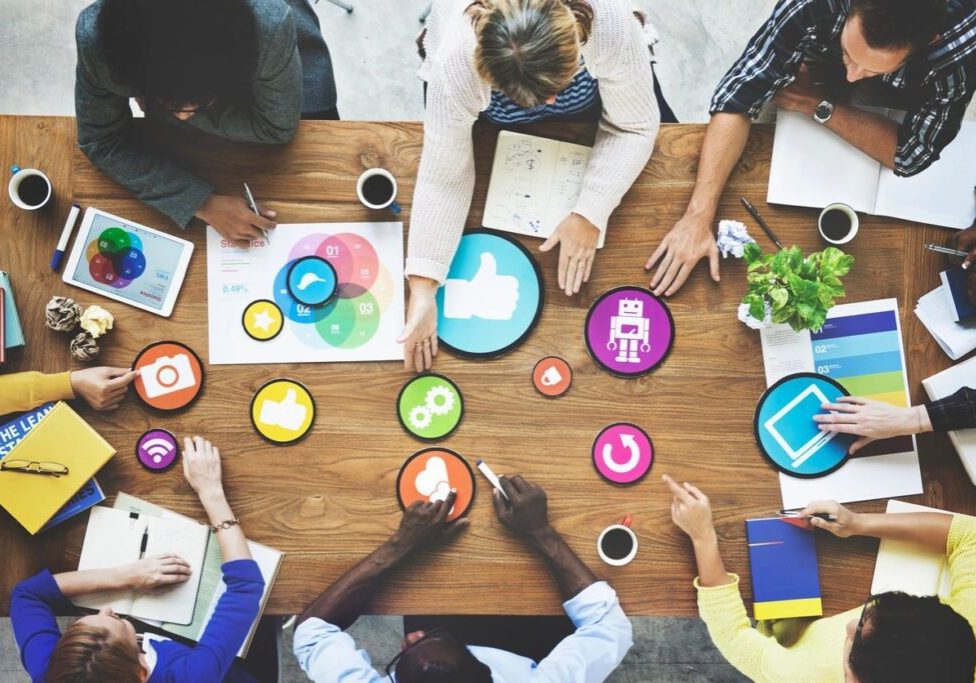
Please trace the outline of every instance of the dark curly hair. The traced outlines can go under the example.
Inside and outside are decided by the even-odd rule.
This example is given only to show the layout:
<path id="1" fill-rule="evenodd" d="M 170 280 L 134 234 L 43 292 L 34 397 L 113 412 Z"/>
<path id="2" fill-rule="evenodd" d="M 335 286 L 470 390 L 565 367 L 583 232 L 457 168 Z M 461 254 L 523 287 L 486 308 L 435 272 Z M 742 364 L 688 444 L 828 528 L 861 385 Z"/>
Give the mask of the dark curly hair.
<path id="1" fill-rule="evenodd" d="M 867 44 L 874 49 L 891 49 L 910 48 L 913 52 L 924 48 L 944 27 L 947 19 L 946 0 L 851 0 L 850 15 L 860 17 L 863 32 Z"/>

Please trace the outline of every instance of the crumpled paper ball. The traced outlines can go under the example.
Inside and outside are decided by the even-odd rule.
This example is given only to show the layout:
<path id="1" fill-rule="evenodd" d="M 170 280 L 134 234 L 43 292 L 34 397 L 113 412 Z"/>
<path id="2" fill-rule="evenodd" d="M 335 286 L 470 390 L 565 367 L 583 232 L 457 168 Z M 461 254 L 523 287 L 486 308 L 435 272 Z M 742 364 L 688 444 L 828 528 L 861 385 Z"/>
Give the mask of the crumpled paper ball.
<path id="1" fill-rule="evenodd" d="M 70 344 L 70 350 L 72 357 L 80 361 L 87 362 L 95 360 L 100 355 L 100 348 L 98 342 L 87 332 L 82 332 L 73 338 Z"/>
<path id="2" fill-rule="evenodd" d="M 74 300 L 68 297 L 54 296 L 45 306 L 45 320 L 46 326 L 53 330 L 61 332 L 72 332 L 78 327 L 81 314 L 81 308 Z"/>
<path id="3" fill-rule="evenodd" d="M 719 224 L 716 242 L 719 249 L 722 254 L 723 258 L 728 257 L 730 253 L 736 258 L 742 258 L 745 244 L 756 241 L 749 234 L 745 225 L 739 221 L 729 220 L 722 220 Z"/>
<path id="4" fill-rule="evenodd" d="M 744 303 L 740 304 L 737 310 L 738 315 L 738 319 L 752 329 L 763 329 L 772 326 L 771 313 L 771 307 L 768 301 L 765 304 L 765 314 L 763 320 L 758 320 L 752 317 L 749 305 Z"/>
<path id="5" fill-rule="evenodd" d="M 107 331 L 112 329 L 114 324 L 114 318 L 111 313 L 97 305 L 90 305 L 82 314 L 80 320 L 81 327 L 95 339 L 105 334 Z"/>

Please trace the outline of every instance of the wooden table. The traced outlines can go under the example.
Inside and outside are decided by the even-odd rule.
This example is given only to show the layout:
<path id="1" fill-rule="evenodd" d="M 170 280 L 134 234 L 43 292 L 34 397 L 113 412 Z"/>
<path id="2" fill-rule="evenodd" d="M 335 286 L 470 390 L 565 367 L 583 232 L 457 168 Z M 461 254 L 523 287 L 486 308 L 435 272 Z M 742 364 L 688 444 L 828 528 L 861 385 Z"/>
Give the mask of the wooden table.
<path id="1" fill-rule="evenodd" d="M 499 360 L 476 362 L 440 354 L 434 368 L 456 380 L 466 395 L 466 419 L 444 444 L 472 460 L 484 455 L 499 473 L 521 473 L 548 489 L 551 520 L 585 561 L 619 590 L 625 610 L 632 615 L 695 615 L 690 543 L 669 521 L 670 496 L 658 479 L 662 472 L 693 481 L 711 497 L 727 567 L 743 576 L 743 592 L 750 594 L 743 519 L 768 514 L 780 506 L 778 478 L 757 453 L 751 426 L 756 401 L 765 388 L 759 336 L 736 320 L 736 307 L 745 287 L 742 263 L 723 261 L 721 284 L 712 283 L 702 268 L 670 303 L 677 329 L 676 347 L 663 365 L 648 376 L 627 382 L 602 372 L 588 358 L 581 335 L 585 313 L 596 296 L 615 285 L 647 285 L 643 264 L 655 244 L 681 215 L 692 190 L 704 125 L 663 125 L 653 158 L 612 218 L 607 246 L 598 255 L 591 282 L 570 299 L 555 288 L 556 253 L 537 255 L 547 283 L 546 305 L 537 329 L 521 347 Z M 422 446 L 403 431 L 393 414 L 397 392 L 409 376 L 396 362 L 209 367 L 204 397 L 188 411 L 175 417 L 154 415 L 134 400 L 109 415 L 78 409 L 120 452 L 97 476 L 109 494 L 122 490 L 202 519 L 202 509 L 177 468 L 162 476 L 144 472 L 133 457 L 136 437 L 152 425 L 180 433 L 204 433 L 223 449 L 226 491 L 249 537 L 288 552 L 267 609 L 272 613 L 294 613 L 395 529 L 401 516 L 393 491 L 399 465 Z M 198 245 L 180 301 L 169 320 L 64 285 L 47 264 L 71 200 L 170 231 L 175 226 L 100 174 L 75 147 L 74 120 L 67 118 L 1 117 L 0 152 L 4 165 L 40 166 L 53 180 L 57 199 L 52 210 L 28 214 L 2 199 L 0 267 L 10 271 L 29 342 L 25 351 L 14 353 L 6 371 L 34 369 L 53 372 L 71 367 L 66 338 L 43 327 L 43 305 L 55 293 L 106 306 L 116 315 L 116 327 L 105 343 L 101 362 L 126 366 L 148 341 L 170 338 L 187 342 L 206 359 L 208 347 L 204 232 L 199 226 L 185 234 Z M 280 222 L 365 221 L 374 217 L 355 200 L 355 179 L 364 168 L 383 165 L 399 177 L 406 224 L 423 137 L 420 123 L 304 122 L 294 143 L 278 148 L 201 139 L 175 145 L 221 192 L 238 193 L 245 177 L 258 198 L 278 211 Z M 486 483 L 479 477 L 470 530 L 451 547 L 424 553 L 377 592 L 371 610 L 377 613 L 559 613 L 561 599 L 544 565 L 494 520 Z M 864 216 L 858 239 L 848 247 L 858 262 L 846 281 L 850 301 L 898 297 L 914 402 L 923 400 L 920 380 L 950 364 L 911 311 L 918 297 L 936 286 L 942 258 L 922 250 L 923 243 L 945 238 L 941 229 Z M 723 198 L 719 216 L 752 222 L 737 201 L 740 194 L 751 198 L 784 241 L 811 251 L 823 246 L 815 231 L 815 211 L 764 205 L 773 129 L 757 124 Z M 33 538 L 5 513 L 0 513 L 0 613 L 7 613 L 13 583 L 45 566 L 59 571 L 76 567 L 87 516 L 83 515 Z M 291 447 L 270 447 L 255 434 L 248 421 L 248 403 L 257 386 L 278 375 L 299 378 L 310 387 L 321 409 L 310 437 Z M 588 458 L 592 438 L 602 426 L 622 419 L 642 424 L 655 440 L 656 461 L 651 475 L 634 487 L 616 488 L 599 481 Z M 877 542 L 824 536 L 818 541 L 825 610 L 834 613 L 863 601 L 868 591 Z M 976 513 L 975 491 L 944 435 L 919 438 L 926 493 L 913 502 Z M 599 530 L 630 512 L 642 549 L 627 568 L 611 568 L 598 561 L 594 546 Z M 541 398 L 530 385 L 530 372 L 537 359 L 553 353 L 565 357 L 576 371 L 572 390 L 558 401 Z M 478 177 L 469 226 L 476 226 L 482 213 L 496 132 L 488 127 L 475 129 Z M 587 127 L 536 127 L 551 137 L 589 142 L 593 132 Z M 854 505 L 857 510 L 882 510 L 884 501 Z M 767 250 L 771 245 L 755 226 L 751 231 Z"/>

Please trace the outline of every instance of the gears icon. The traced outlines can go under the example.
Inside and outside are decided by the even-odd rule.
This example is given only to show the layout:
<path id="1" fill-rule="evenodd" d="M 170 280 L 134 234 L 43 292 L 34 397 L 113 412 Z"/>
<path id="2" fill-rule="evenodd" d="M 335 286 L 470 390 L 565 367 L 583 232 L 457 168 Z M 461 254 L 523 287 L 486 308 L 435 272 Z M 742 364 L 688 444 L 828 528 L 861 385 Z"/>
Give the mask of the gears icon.
<path id="1" fill-rule="evenodd" d="M 445 385 L 437 385 L 428 390 L 425 399 L 426 408 L 432 413 L 439 416 L 446 415 L 455 406 L 455 395 L 449 387 Z"/>
<path id="2" fill-rule="evenodd" d="M 431 425 L 433 415 L 433 411 L 424 405 L 417 405 L 411 409 L 408 415 L 408 420 L 413 427 L 418 430 L 422 430 Z"/>
<path id="3" fill-rule="evenodd" d="M 462 417 L 464 409 L 464 398 L 457 385 L 450 379 L 442 375 L 430 373 L 417 376 L 405 384 L 397 399 L 397 414 L 401 424 L 410 434 L 419 439 L 431 441 L 443 438 L 455 430 Z"/>

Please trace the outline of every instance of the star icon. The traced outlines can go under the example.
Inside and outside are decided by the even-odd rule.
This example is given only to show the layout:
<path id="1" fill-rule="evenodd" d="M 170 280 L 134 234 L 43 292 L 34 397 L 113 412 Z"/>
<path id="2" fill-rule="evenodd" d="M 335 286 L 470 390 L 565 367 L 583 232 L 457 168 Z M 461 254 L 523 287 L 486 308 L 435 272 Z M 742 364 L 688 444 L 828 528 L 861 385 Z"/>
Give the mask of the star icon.
<path id="1" fill-rule="evenodd" d="M 254 315 L 253 325 L 255 329 L 259 329 L 266 333 L 268 333 L 271 328 L 275 323 L 275 319 L 270 315 L 268 309 L 264 309 Z"/>

